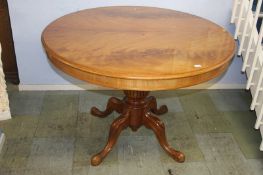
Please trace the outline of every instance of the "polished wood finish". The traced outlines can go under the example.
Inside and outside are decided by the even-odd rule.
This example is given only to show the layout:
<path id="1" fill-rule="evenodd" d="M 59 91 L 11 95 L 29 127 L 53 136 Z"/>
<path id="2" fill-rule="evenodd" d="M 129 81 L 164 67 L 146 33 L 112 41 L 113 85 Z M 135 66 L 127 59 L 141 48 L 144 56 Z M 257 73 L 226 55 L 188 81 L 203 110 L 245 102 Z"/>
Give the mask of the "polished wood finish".
<path id="1" fill-rule="evenodd" d="M 143 125 L 148 128 L 152 130 L 155 134 L 159 142 L 162 147 L 172 158 L 178 162 L 184 162 L 185 158 L 184 154 L 179 151 L 173 149 L 168 143 L 165 134 L 165 129 L 164 125 L 156 115 L 157 114 L 163 114 L 168 111 L 165 105 L 161 106 L 158 110 L 155 97 L 151 96 L 147 97 L 150 92 L 144 91 L 124 91 L 125 97 L 122 101 L 112 96 L 109 100 L 105 111 L 101 111 L 94 106 L 91 110 L 92 114 L 98 117 L 105 117 L 115 111 L 121 114 L 111 125 L 107 144 L 102 151 L 92 157 L 91 162 L 92 165 L 96 166 L 100 164 L 110 151 L 111 151 L 117 140 L 119 135 L 124 128 L 130 127 L 133 131 L 137 131 Z"/>
<path id="2" fill-rule="evenodd" d="M 114 97 L 110 98 L 105 111 L 101 111 L 95 107 L 91 108 L 91 113 L 96 116 L 103 118 L 115 111 L 121 115 L 114 121 L 111 126 L 107 143 L 103 150 L 91 158 L 91 165 L 99 165 L 112 149 L 116 142 L 122 130 L 129 127 L 134 131 L 138 130 L 142 126 L 149 128 L 154 132 L 160 144 L 167 153 L 174 159 L 179 162 L 184 162 L 185 158 L 184 154 L 173 149 L 168 143 L 165 134 L 165 129 L 164 125 L 157 116 L 168 111 L 167 106 L 162 106 L 158 109 L 155 97 L 149 96 L 148 98 L 149 91 L 173 89 L 190 86 L 209 80 L 219 75 L 226 70 L 233 57 L 235 49 L 235 42 L 229 33 L 219 26 L 211 22 L 196 16 L 176 11 L 158 8 L 146 7 L 106 7 L 86 10 L 70 14 L 60 18 L 50 24 L 44 31 L 42 35 L 42 39 L 43 45 L 51 62 L 57 67 L 66 73 L 71 75 L 76 78 L 103 86 L 120 89 L 124 89 L 125 97 L 121 100 Z"/>
<path id="3" fill-rule="evenodd" d="M 6 80 L 15 84 L 18 84 L 19 82 L 18 72 L 16 60 L 16 57 L 14 49 L 14 45 L 12 36 L 12 32 L 10 22 L 8 7 L 7 0 L 0 0 L 0 42 L 2 46 L 2 57 L 3 67 L 5 75 Z"/>
<path id="4" fill-rule="evenodd" d="M 235 48 L 235 42 L 229 33 L 221 27 L 209 21 L 196 16 L 176 11 L 158 8 L 142 7 L 105 7 L 81 11 L 64 16 L 51 23 L 44 31 L 42 35 L 42 41 L 50 60 L 60 69 L 76 78 L 100 85 L 113 88 L 133 90 L 144 90 L 149 91 L 156 90 L 173 89 L 190 86 L 209 80 L 219 75 L 226 70 L 234 54 Z"/>
<path id="5" fill-rule="evenodd" d="M 105 111 L 101 111 L 99 110 L 95 107 L 91 108 L 91 114 L 95 115 L 95 116 L 103 118 L 106 117 L 114 111 L 119 112 L 117 113 L 122 113 L 123 111 L 123 101 L 118 99 L 119 98 L 113 97 L 111 97 L 108 102 Z"/>

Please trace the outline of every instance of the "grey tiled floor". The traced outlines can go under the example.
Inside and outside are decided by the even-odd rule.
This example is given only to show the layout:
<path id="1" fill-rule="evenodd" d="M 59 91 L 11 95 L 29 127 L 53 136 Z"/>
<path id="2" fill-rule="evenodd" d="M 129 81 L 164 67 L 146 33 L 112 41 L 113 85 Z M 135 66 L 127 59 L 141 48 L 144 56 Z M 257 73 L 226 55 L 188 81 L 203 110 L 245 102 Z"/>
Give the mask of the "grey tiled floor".
<path id="1" fill-rule="evenodd" d="M 259 132 L 253 129 L 256 117 L 254 112 L 249 111 L 249 104 L 251 100 L 250 93 L 242 90 L 187 90 L 152 92 L 156 96 L 159 104 L 167 104 L 170 112 L 159 117 L 165 122 L 168 141 L 174 147 L 186 153 L 186 162 L 182 164 L 174 162 L 160 147 L 152 131 L 142 128 L 137 132 L 131 132 L 129 128 L 122 133 L 116 146 L 100 166 L 96 167 L 90 166 L 90 159 L 93 154 L 101 150 L 106 142 L 110 123 L 118 116 L 115 112 L 107 118 L 101 119 L 91 116 L 88 111 L 92 106 L 105 107 L 107 100 L 110 96 L 122 97 L 122 91 L 87 91 L 19 92 L 14 89 L 9 91 L 10 105 L 13 119 L 0 122 L 0 126 L 4 131 L 7 137 L 0 159 L 0 175 L 87 175 L 102 175 L 106 174 L 119 175 L 169 175 L 168 170 L 170 169 L 174 175 L 263 175 L 263 152 L 259 151 L 261 137 Z"/>

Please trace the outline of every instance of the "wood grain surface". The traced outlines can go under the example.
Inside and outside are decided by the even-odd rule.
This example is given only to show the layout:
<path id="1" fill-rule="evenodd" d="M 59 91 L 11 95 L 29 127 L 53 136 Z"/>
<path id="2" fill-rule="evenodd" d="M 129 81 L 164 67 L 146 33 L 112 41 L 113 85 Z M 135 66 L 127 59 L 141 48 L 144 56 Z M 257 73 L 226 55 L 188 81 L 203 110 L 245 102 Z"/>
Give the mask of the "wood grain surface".
<path id="1" fill-rule="evenodd" d="M 194 85 L 211 79 L 219 75 L 226 70 L 235 52 L 235 43 L 231 35 L 223 28 L 205 19 L 192 15 L 172 10 L 149 7 L 141 7 L 133 6 L 131 7 L 105 7 L 85 10 L 77 12 L 61 17 L 47 26 L 42 35 L 42 41 L 51 62 L 60 69 L 76 78 L 96 84 L 108 87 L 129 90 L 157 90 L 174 89 Z"/>

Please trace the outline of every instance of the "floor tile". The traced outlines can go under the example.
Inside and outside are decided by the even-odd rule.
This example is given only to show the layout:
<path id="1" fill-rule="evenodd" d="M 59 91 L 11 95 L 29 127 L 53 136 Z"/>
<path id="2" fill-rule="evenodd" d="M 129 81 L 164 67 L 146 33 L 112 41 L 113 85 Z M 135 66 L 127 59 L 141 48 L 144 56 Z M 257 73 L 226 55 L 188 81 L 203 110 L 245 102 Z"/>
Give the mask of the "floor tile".
<path id="1" fill-rule="evenodd" d="M 0 123 L 0 127 L 4 132 L 7 138 L 30 138 L 34 137 L 34 134 L 36 130 L 38 122 L 38 117 L 32 116 L 12 116 L 14 117 L 10 120 L 2 121 Z"/>
<path id="2" fill-rule="evenodd" d="M 205 114 L 201 115 L 193 114 L 187 114 L 186 116 L 189 122 L 192 129 L 195 133 L 203 133 L 218 132 L 216 133 L 225 132 L 230 132 L 230 123 L 223 117 L 223 113 L 216 113 L 214 114 Z"/>
<path id="3" fill-rule="evenodd" d="M 153 131 L 144 127 L 140 128 L 137 132 L 133 132 L 128 128 L 122 132 L 115 146 L 99 167 L 90 166 L 91 156 L 99 152 L 106 144 L 110 126 L 118 114 L 114 112 L 106 118 L 99 118 L 91 115 L 89 111 L 92 106 L 96 106 L 104 110 L 109 97 L 115 96 L 121 99 L 124 95 L 122 91 L 49 91 L 34 95 L 35 92 L 19 92 L 13 89 L 9 92 L 9 97 L 14 99 L 13 108 L 17 114 L 10 120 L 0 122 L 0 126 L 8 137 L 0 158 L 0 175 L 51 175 L 64 174 L 75 175 L 110 174 L 114 175 L 123 174 L 127 175 L 132 174 L 144 175 L 148 174 L 169 175 L 168 169 L 173 175 L 190 174 L 215 175 L 247 175 L 261 175 L 263 170 L 263 152 L 259 151 L 261 137 L 259 131 L 253 129 L 256 118 L 255 113 L 248 110 L 251 99 L 250 93 L 240 90 L 192 90 L 158 91 L 149 94 L 156 96 L 158 105 L 166 104 L 168 108 L 168 113 L 158 116 L 165 126 L 168 144 L 186 154 L 186 162 L 182 164 L 175 162 L 161 147 Z M 32 107 L 26 107 L 32 103 L 37 103 Z"/>
<path id="4" fill-rule="evenodd" d="M 16 169 L 12 169 L 6 170 L 4 169 L 0 169 L 0 174 L 3 175 L 27 175 L 26 172 L 26 170 L 25 169 L 21 169 L 17 168 Z"/>
<path id="5" fill-rule="evenodd" d="M 11 113 L 13 115 L 32 115 L 34 116 L 39 115 L 41 110 L 44 96 L 45 92 L 43 91 L 14 91 L 13 93 L 12 91 L 9 97 L 10 101 L 9 100 Z"/>
<path id="6" fill-rule="evenodd" d="M 106 175 L 104 174 L 111 175 L 119 175 L 119 172 L 118 165 L 116 164 L 112 165 L 110 165 L 96 166 L 97 167 L 92 166 L 89 168 L 88 175 Z"/>
<path id="7" fill-rule="evenodd" d="M 100 118 L 92 115 L 88 113 L 79 113 L 78 116 L 77 126 L 76 131 L 77 137 L 104 137 L 108 136 L 111 124 L 114 120 L 114 118 L 113 114 L 105 118 Z"/>
<path id="8" fill-rule="evenodd" d="M 27 164 L 28 159 L 30 154 L 30 150 L 32 143 L 32 139 L 11 139 L 7 138 L 4 145 L 2 152 L 0 155 L 0 174 L 2 175 L 6 174 L 9 175 L 18 174 L 19 171 L 21 175 L 23 172 L 24 171 Z"/>
<path id="9" fill-rule="evenodd" d="M 218 114 L 219 112 L 216 107 L 213 103 L 210 97 L 206 91 L 202 90 L 180 90 L 182 91 L 178 91 L 178 95 L 181 104 L 185 113 L 188 114 L 194 115 L 198 117 L 200 117 L 204 115 L 211 115 Z"/>
<path id="10" fill-rule="evenodd" d="M 73 167 L 72 171 L 72 175 L 87 175 L 89 172 L 89 166 L 87 165 L 88 166 L 74 167 Z"/>
<path id="11" fill-rule="evenodd" d="M 250 167 L 255 175 L 262 175 L 263 169 L 263 159 L 248 159 L 248 161 L 247 161 Z"/>
<path id="12" fill-rule="evenodd" d="M 250 111 L 244 111 L 240 112 L 225 112 L 223 116 L 226 120 L 228 120 L 231 126 L 231 131 L 233 134 L 235 139 L 246 158 L 250 159 L 255 158 L 263 158 L 263 152 L 259 151 L 259 146 L 262 140 L 262 138 L 259 131 L 254 129 L 254 126 L 256 119 L 255 113 Z"/>
<path id="13" fill-rule="evenodd" d="M 196 136 L 200 147 L 205 157 L 206 163 L 212 175 L 230 174 L 239 175 L 241 174 L 244 175 L 249 175 L 253 174 L 253 172 L 250 168 L 238 145 L 235 141 L 231 133 L 212 133 L 208 134 L 197 134 Z"/>
<path id="14" fill-rule="evenodd" d="M 163 163 L 164 169 L 164 171 L 166 175 L 169 175 L 169 170 L 174 175 L 211 175 L 209 170 L 205 163 L 206 162 L 192 162 L 180 163 L 176 163 L 172 162 L 174 163 Z"/>
<path id="15" fill-rule="evenodd" d="M 240 91 L 234 90 L 236 91 L 230 90 L 212 90 L 208 93 L 216 107 L 219 111 L 249 111 L 249 107 L 251 102 L 246 97 L 247 95 L 245 91 Z"/>
<path id="16" fill-rule="evenodd" d="M 118 145 L 118 150 L 119 170 L 119 174 L 133 175 L 135 174 L 142 175 L 146 174 L 157 175 L 164 175 L 162 166 L 159 153 L 158 144 L 155 138 L 154 137 L 144 136 L 124 136 L 119 138 Z"/>
<path id="17" fill-rule="evenodd" d="M 48 116 L 46 116 L 42 115 L 39 120 L 39 122 L 34 136 L 39 138 L 44 137 L 44 138 L 49 137 L 75 137 L 76 133 L 77 119 L 77 113 L 76 116 L 75 116 L 63 118 L 55 116 L 58 114 L 48 114 Z"/>
<path id="18" fill-rule="evenodd" d="M 29 169 L 25 170 L 25 175 L 55 175 L 60 174 L 71 175 L 72 173 L 65 167 L 66 168 L 62 167 L 56 168 L 56 167 L 54 168 L 45 168 L 33 169 Z"/>
<path id="19" fill-rule="evenodd" d="M 71 175 L 74 149 L 74 139 L 50 138 L 37 138 L 39 139 L 34 139 L 31 148 L 30 156 L 29 156 L 27 164 L 27 171 L 26 173 L 30 175 L 47 174 L 56 174 Z"/>
<path id="20" fill-rule="evenodd" d="M 46 92 L 46 94 L 43 101 L 43 105 L 41 113 L 41 116 L 45 116 L 45 118 L 49 119 L 49 115 L 53 120 L 54 116 L 56 118 L 63 118 L 63 119 L 67 118 L 71 118 L 77 116 L 78 110 L 79 93 L 77 90 L 76 92 L 72 91 L 66 91 L 63 93 L 57 93 L 50 91 L 52 92 Z"/>

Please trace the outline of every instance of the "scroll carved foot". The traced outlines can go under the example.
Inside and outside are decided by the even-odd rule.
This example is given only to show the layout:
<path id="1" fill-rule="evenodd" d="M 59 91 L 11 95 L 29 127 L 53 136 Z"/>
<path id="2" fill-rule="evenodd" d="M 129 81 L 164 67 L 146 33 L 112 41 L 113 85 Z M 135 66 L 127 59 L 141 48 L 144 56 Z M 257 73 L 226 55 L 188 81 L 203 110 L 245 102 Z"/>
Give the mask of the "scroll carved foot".
<path id="1" fill-rule="evenodd" d="M 107 106 L 105 111 L 100 111 L 98 108 L 94 107 L 91 108 L 91 114 L 98 117 L 103 118 L 107 117 L 109 115 L 114 111 L 119 112 L 117 113 L 122 113 L 123 109 L 123 101 L 117 98 L 113 97 L 111 97 L 108 101 Z"/>
<path id="2" fill-rule="evenodd" d="M 157 102 L 155 97 L 151 96 L 149 97 L 148 97 L 150 109 L 152 113 L 153 112 L 155 114 L 160 115 L 164 114 L 168 112 L 168 109 L 166 105 L 164 105 L 160 106 L 159 110 L 157 107 Z"/>
<path id="3" fill-rule="evenodd" d="M 144 120 L 144 125 L 148 128 L 152 129 L 154 132 L 159 142 L 162 147 L 168 154 L 169 155 L 176 161 L 181 163 L 185 161 L 185 157 L 183 153 L 174 149 L 168 144 L 165 133 L 165 128 L 163 122 L 153 114 L 149 112 L 145 115 Z"/>
<path id="4" fill-rule="evenodd" d="M 116 143 L 119 136 L 122 130 L 128 127 L 129 123 L 129 117 L 127 116 L 122 116 L 121 114 L 121 116 L 114 120 L 114 121 L 111 125 L 111 126 L 107 143 L 105 147 L 104 147 L 102 151 L 95 155 L 91 158 L 91 163 L 94 167 L 95 166 L 99 165 L 112 149 L 115 144 Z"/>

